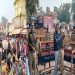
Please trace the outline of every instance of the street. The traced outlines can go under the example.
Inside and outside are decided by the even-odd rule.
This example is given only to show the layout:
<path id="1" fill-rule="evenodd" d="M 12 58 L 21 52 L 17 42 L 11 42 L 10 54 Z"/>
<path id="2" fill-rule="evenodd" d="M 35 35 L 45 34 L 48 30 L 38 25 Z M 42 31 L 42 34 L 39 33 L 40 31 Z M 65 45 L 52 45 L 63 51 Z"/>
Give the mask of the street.
<path id="1" fill-rule="evenodd" d="M 75 0 L 0 0 L 0 75 L 75 75 Z"/>
<path id="2" fill-rule="evenodd" d="M 39 71 L 41 71 L 41 74 L 38 75 L 54 75 L 54 67 L 53 67 L 53 70 L 51 70 L 51 73 L 49 73 L 50 71 L 49 70 L 50 70 L 50 68 L 48 68 L 49 67 L 49 64 L 48 63 L 46 64 L 46 68 L 48 68 L 49 69 L 43 70 L 44 69 L 44 66 L 39 65 Z M 64 70 L 64 74 L 63 75 L 71 75 L 71 73 L 69 71 Z M 71 65 L 70 63 L 64 61 L 64 65 L 69 66 L 70 67 Z M 54 61 L 51 62 L 51 66 L 54 66 L 55 63 L 54 63 Z M 58 75 L 60 75 L 60 71 L 58 71 Z M 43 71 L 42 70 L 43 70 Z"/>

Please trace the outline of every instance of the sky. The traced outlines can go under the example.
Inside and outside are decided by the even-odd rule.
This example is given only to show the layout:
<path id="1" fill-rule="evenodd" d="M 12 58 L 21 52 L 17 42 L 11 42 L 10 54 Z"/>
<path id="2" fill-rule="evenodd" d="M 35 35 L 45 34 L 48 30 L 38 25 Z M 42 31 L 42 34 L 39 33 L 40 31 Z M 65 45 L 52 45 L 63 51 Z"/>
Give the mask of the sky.
<path id="1" fill-rule="evenodd" d="M 42 6 L 44 11 L 45 10 L 46 10 L 47 5 L 49 8 L 50 6 L 50 10 L 53 11 L 54 6 L 60 7 L 59 6 L 63 3 L 71 3 L 73 1 L 71 0 L 40 0 L 40 6 Z"/>
<path id="2" fill-rule="evenodd" d="M 0 20 L 1 22 L 1 17 L 4 16 L 10 21 L 11 21 L 11 20 L 14 16 L 14 0 L 0 0 Z M 66 3 L 66 2 L 70 3 L 72 1 L 70 0 L 40 0 L 40 6 L 43 7 L 44 12 L 45 11 L 47 6 L 50 7 L 51 11 L 53 11 L 53 7 L 55 6 L 59 7 L 61 4 L 62 3 Z"/>

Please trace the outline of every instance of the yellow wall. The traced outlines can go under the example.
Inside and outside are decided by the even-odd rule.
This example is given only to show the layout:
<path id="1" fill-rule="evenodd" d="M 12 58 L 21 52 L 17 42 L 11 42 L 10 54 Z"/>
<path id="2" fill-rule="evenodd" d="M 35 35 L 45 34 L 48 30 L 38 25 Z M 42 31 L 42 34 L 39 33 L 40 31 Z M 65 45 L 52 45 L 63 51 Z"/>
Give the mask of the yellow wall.
<path id="1" fill-rule="evenodd" d="M 4 33 L 4 26 L 2 25 L 0 25 L 0 33 Z"/>
<path id="2" fill-rule="evenodd" d="M 17 27 L 18 25 L 22 24 L 21 25 L 23 24 L 25 28 L 26 26 L 26 12 L 25 8 L 26 4 L 25 5 L 25 0 L 15 0 L 14 3 L 15 15 L 14 19 Z M 21 13 L 21 17 L 20 16 Z M 20 20 L 21 19 L 21 22 Z"/>

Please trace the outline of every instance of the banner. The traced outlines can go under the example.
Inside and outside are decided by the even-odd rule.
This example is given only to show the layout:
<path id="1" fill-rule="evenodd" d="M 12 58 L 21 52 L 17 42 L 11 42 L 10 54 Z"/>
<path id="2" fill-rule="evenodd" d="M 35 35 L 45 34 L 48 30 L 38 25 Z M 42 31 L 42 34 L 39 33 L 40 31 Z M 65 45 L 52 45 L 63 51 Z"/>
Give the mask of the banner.
<path id="1" fill-rule="evenodd" d="M 53 16 L 45 16 L 43 17 L 43 21 L 44 27 L 48 28 L 47 27 L 48 25 L 49 31 L 50 32 L 54 31 L 53 30 Z"/>

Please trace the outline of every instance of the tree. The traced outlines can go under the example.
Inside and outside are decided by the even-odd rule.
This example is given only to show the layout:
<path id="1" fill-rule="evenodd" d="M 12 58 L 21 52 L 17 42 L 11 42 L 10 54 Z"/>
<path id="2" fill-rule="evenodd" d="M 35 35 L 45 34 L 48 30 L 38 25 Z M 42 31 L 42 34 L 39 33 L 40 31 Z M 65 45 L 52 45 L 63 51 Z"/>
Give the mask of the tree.
<path id="1" fill-rule="evenodd" d="M 58 7 L 54 6 L 54 12 L 58 13 L 58 9 L 59 11 Z"/>
<path id="2" fill-rule="evenodd" d="M 6 28 L 6 24 L 8 20 L 7 20 L 5 16 L 4 16 L 0 19 L 2 19 L 2 23 Z"/>
<path id="3" fill-rule="evenodd" d="M 72 9 L 73 17 L 73 21 L 75 21 L 75 0 L 72 0 Z"/>
<path id="4" fill-rule="evenodd" d="M 59 18 L 60 22 L 64 22 L 69 23 L 70 19 L 70 14 L 69 10 L 70 8 L 70 4 L 68 3 L 64 4 L 63 5 L 63 9 L 61 10 L 60 8 L 59 13 Z"/>
<path id="5" fill-rule="evenodd" d="M 39 6 L 39 0 L 26 0 L 26 8 L 27 16 L 32 16 L 36 15 L 38 6 Z"/>
<path id="6" fill-rule="evenodd" d="M 72 12 L 75 13 L 75 0 L 72 0 Z"/>

